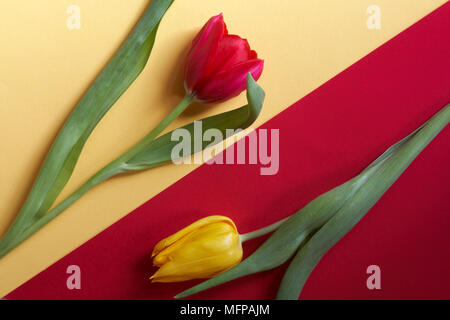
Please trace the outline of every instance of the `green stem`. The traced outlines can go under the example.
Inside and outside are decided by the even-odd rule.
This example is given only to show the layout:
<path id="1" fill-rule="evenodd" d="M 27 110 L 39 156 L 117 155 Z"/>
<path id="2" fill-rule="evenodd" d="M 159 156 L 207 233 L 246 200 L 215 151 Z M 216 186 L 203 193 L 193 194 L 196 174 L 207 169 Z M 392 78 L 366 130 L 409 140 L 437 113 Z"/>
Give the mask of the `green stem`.
<path id="1" fill-rule="evenodd" d="M 0 242 L 0 258 L 5 255 L 37 231 L 83 196 L 87 192 L 97 185 L 114 176 L 124 172 L 124 165 L 141 151 L 170 125 L 193 101 L 192 95 L 186 95 L 173 111 L 164 119 L 149 133 L 141 140 L 125 153 L 104 167 L 90 178 L 80 187 L 63 201 L 48 212 L 38 217 L 30 226 L 26 227 L 24 231 L 12 233 L 8 232 Z"/>
<path id="2" fill-rule="evenodd" d="M 243 244 L 243 242 L 257 238 L 272 232 L 278 229 L 282 224 L 288 220 L 291 216 L 288 217 L 270 225 L 266 227 L 241 235 L 240 236 L 241 241 Z"/>

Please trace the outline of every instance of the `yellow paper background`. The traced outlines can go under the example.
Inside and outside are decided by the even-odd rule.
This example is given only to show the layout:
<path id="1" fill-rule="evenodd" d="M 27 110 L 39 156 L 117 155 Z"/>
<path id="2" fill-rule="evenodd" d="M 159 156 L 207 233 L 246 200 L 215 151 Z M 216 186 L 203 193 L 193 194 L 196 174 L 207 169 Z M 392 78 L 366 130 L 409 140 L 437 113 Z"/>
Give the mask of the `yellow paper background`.
<path id="1" fill-rule="evenodd" d="M 183 93 L 181 71 L 185 51 L 196 32 L 213 15 L 223 12 L 230 31 L 249 39 L 251 45 L 267 63 L 260 83 L 267 92 L 267 99 L 262 113 L 254 127 L 268 120 L 305 95 L 445 2 L 441 0 L 187 0 L 176 0 L 161 24 L 154 50 L 143 73 L 105 117 L 93 133 L 82 154 L 73 176 L 58 201 L 67 195 L 98 169 L 124 151 L 146 133 L 176 105 Z M 0 0 L 0 235 L 4 232 L 19 210 L 54 137 L 68 115 L 89 85 L 125 38 L 149 2 L 145 0 Z M 157 169 L 113 179 L 94 189 L 72 207 L 15 250 L 0 261 L 0 297 L 6 294 L 197 167 L 168 165 Z M 173 124 L 171 128 L 211 114 L 221 112 L 245 104 L 245 96 L 240 97 L 216 106 L 195 105 Z M 373 3 L 381 8 L 382 26 L 380 30 L 369 30 L 366 25 L 367 16 L 366 9 Z M 81 30 L 68 30 L 66 9 L 69 5 L 78 5 L 81 9 Z"/>

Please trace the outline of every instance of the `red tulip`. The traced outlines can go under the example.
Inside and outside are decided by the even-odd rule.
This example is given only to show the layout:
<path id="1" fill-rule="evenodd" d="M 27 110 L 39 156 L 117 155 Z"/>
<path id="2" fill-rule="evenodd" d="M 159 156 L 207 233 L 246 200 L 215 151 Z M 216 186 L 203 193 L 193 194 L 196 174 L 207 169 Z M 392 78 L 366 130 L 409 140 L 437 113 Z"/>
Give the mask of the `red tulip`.
<path id="1" fill-rule="evenodd" d="M 207 103 L 223 101 L 236 96 L 246 89 L 246 77 L 249 72 L 255 80 L 258 80 L 262 72 L 264 61 L 258 58 L 256 52 L 251 50 L 247 40 L 235 35 L 229 35 L 222 14 L 221 14 L 210 19 L 193 41 L 190 49 L 188 53 L 185 68 L 185 86 L 188 93 L 198 101 Z"/>

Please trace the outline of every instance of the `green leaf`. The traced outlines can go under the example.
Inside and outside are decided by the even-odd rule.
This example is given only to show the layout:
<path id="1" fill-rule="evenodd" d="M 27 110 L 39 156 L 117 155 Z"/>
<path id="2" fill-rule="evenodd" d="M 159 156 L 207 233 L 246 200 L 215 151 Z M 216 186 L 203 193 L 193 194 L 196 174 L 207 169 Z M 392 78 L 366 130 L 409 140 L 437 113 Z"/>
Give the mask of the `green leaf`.
<path id="1" fill-rule="evenodd" d="M 240 108 L 199 120 L 202 124 L 202 130 L 205 131 L 209 129 L 217 129 L 221 132 L 223 137 L 226 137 L 226 130 L 231 129 L 235 130 L 248 128 L 257 118 L 261 111 L 265 96 L 263 89 L 256 83 L 250 74 L 247 77 L 247 96 L 248 104 Z M 173 148 L 180 142 L 171 140 L 174 130 L 152 141 L 139 153 L 122 166 L 127 171 L 143 170 L 164 164 L 172 161 L 171 155 Z M 191 150 L 195 153 L 201 151 L 209 145 L 216 144 L 222 141 L 213 141 L 213 143 L 203 140 L 201 145 L 194 144 L 194 139 L 191 139 Z M 194 123 L 191 123 L 175 130 L 185 129 L 191 137 L 194 137 Z"/>
<path id="2" fill-rule="evenodd" d="M 264 244 L 245 260 L 233 268 L 219 275 L 181 293 L 175 298 L 183 298 L 199 292 L 243 276 L 275 268 L 288 260 L 301 247 L 298 254 L 289 268 L 280 290 L 279 299 L 297 298 L 300 291 L 308 276 L 322 255 L 352 227 L 373 205 L 406 168 L 417 155 L 449 121 L 450 106 L 447 107 L 426 124 L 390 148 L 363 171 L 360 175 L 322 195 L 315 199 L 285 222 Z M 348 216 L 342 213 L 359 209 L 358 213 Z M 298 268 L 303 268 L 301 274 Z"/>
<path id="3" fill-rule="evenodd" d="M 46 158 L 30 193 L 18 216 L 0 243 L 0 249 L 14 238 L 25 228 L 41 217 L 52 205 L 72 174 L 82 149 L 91 133 L 101 119 L 142 71 L 147 62 L 153 47 L 158 27 L 162 18 L 174 0 L 153 0 L 133 30 L 117 52 L 90 87 L 68 118 L 53 144 Z"/>
<path id="4" fill-rule="evenodd" d="M 260 247 L 251 255 L 238 265 L 217 276 L 187 290 L 176 296 L 176 298 L 182 298 L 247 275 L 275 268 L 288 260 L 305 240 L 333 216 L 356 189 L 356 185 L 351 181 L 342 185 L 327 193 L 320 196 L 312 201 L 289 219 Z"/>
<path id="5" fill-rule="evenodd" d="M 86 193 L 95 186 L 109 178 L 127 171 L 136 171 L 143 170 L 159 166 L 171 161 L 172 148 L 179 142 L 171 141 L 172 131 L 155 140 L 147 140 L 148 136 L 143 139 L 137 145 L 140 151 L 130 158 L 127 157 L 129 151 L 98 172 L 68 197 L 31 225 L 25 228 L 16 238 L 0 247 L 0 257 L 3 256 L 29 237 L 79 199 Z M 228 129 L 244 129 L 251 125 L 259 115 L 262 108 L 265 95 L 264 91 L 254 80 L 249 73 L 247 80 L 247 91 L 248 105 L 234 110 L 210 117 L 202 119 L 203 129 L 219 129 L 223 134 Z M 193 122 L 181 128 L 193 134 Z M 199 147 L 193 148 L 194 152 L 200 151 L 209 144 L 204 143 Z M 136 146 L 130 150 L 134 151 Z M 217 143 L 220 141 L 213 141 Z"/>
<path id="6" fill-rule="evenodd" d="M 299 251 L 290 264 L 282 281 L 278 292 L 277 299 L 285 300 L 289 299 L 296 300 L 309 276 L 322 257 L 346 234 L 355 226 L 399 177 L 419 154 L 450 121 L 450 105 L 448 105 L 418 130 L 392 147 L 376 161 L 375 165 L 371 166 L 356 179 L 361 181 L 361 187 L 330 220 L 318 231 L 311 238 Z M 372 171 L 369 178 L 367 174 Z"/>

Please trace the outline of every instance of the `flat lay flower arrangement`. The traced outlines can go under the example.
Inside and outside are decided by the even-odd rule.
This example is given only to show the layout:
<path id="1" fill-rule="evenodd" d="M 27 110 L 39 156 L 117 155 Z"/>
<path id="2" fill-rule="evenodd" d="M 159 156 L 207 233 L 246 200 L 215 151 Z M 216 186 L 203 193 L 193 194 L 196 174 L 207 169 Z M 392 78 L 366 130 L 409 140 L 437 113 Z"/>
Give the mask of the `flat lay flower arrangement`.
<path id="1" fill-rule="evenodd" d="M 251 46 L 251 41 L 229 33 L 222 14 L 212 17 L 193 39 L 185 60 L 183 77 L 186 95 L 162 121 L 137 143 L 120 156 L 99 170 L 75 191 L 60 202 L 54 203 L 71 177 L 84 145 L 99 122 L 142 71 L 148 60 L 154 45 L 158 45 L 157 34 L 159 24 L 175 0 L 154 0 L 126 40 L 87 91 L 66 121 L 52 145 L 29 194 L 15 220 L 0 241 L 0 259 L 61 213 L 94 187 L 117 175 L 151 169 L 173 162 L 172 150 L 176 144 L 171 138 L 173 131 L 162 135 L 163 131 L 194 102 L 213 104 L 228 100 L 246 91 L 248 104 L 230 111 L 201 119 L 204 129 L 218 129 L 225 137 L 227 129 L 246 129 L 254 123 L 263 108 L 265 91 L 256 83 L 263 73 L 264 61 Z M 176 298 L 183 298 L 244 276 L 276 268 L 291 260 L 277 292 L 276 299 L 297 299 L 309 276 L 324 255 L 359 222 L 429 143 L 446 127 L 450 120 L 450 105 L 447 105 L 419 128 L 389 148 L 352 179 L 321 195 L 289 217 L 273 224 L 246 234 L 239 234 L 239 221 L 234 221 L 211 208 L 211 215 L 194 222 L 180 230 L 172 230 L 170 226 L 161 226 L 167 233 L 167 237 L 149 249 L 149 256 L 157 270 L 149 277 L 152 282 L 177 282 L 195 279 L 208 279 L 203 282 L 177 295 Z M 270 237 L 253 253 L 244 260 L 244 242 L 271 233 Z M 188 156 L 220 142 L 215 141 L 192 147 L 192 153 L 182 155 Z M 191 123 L 180 128 L 193 134 L 195 124 Z"/>

